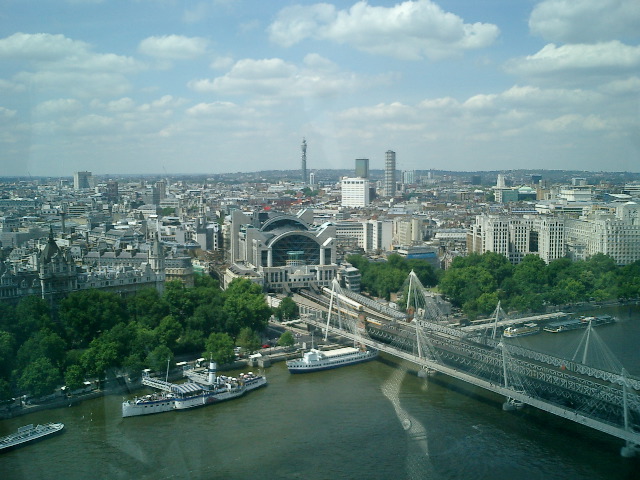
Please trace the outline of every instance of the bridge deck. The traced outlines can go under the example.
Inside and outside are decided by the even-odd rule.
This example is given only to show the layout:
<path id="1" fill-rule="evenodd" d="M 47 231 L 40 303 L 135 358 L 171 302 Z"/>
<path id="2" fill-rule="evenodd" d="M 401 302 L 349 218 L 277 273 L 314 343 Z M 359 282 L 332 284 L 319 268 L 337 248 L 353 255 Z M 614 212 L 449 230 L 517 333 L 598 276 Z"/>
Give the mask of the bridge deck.
<path id="1" fill-rule="evenodd" d="M 327 328 L 330 333 L 345 337 L 354 341 L 358 341 L 370 347 L 411 362 L 421 367 L 434 370 L 460 380 L 532 406 L 539 409 L 597 430 L 624 440 L 633 445 L 640 445 L 640 433 L 626 429 L 618 425 L 584 415 L 576 410 L 558 405 L 513 389 L 502 386 L 460 370 L 425 358 L 420 357 L 381 342 L 345 331 L 310 318 L 304 318 L 305 322 L 323 330 Z"/>

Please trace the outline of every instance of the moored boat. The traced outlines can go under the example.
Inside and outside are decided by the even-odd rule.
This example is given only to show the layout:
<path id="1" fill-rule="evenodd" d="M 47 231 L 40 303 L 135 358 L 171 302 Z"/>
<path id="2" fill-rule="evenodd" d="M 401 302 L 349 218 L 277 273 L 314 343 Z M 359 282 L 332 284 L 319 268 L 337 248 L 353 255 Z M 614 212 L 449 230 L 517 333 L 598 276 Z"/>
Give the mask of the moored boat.
<path id="1" fill-rule="evenodd" d="M 158 389 L 158 392 L 122 402 L 122 416 L 127 417 L 159 413 L 174 410 L 183 410 L 197 407 L 232 399 L 243 395 L 247 392 L 266 385 L 267 381 L 265 376 L 257 375 L 252 372 L 246 374 L 242 373 L 237 377 L 217 376 L 215 372 L 215 363 L 211 362 L 208 371 L 191 371 L 184 373 L 190 380 L 181 384 L 175 384 L 150 377 L 148 372 L 143 373 L 142 384 Z"/>
<path id="2" fill-rule="evenodd" d="M 324 351 L 312 349 L 304 353 L 301 359 L 288 360 L 286 364 L 290 373 L 304 373 L 342 367 L 368 361 L 374 359 L 378 354 L 378 350 L 368 349 L 360 349 L 352 347 L 344 347 L 333 350 Z"/>
<path id="3" fill-rule="evenodd" d="M 554 333 L 558 333 L 577 329 L 586 328 L 590 325 L 595 327 L 596 326 L 604 325 L 616 322 L 615 317 L 608 315 L 600 315 L 598 316 L 582 316 L 565 320 L 550 323 L 544 327 L 544 331 Z"/>
<path id="4" fill-rule="evenodd" d="M 0 451 L 2 451 L 18 447 L 30 442 L 38 440 L 60 432 L 64 429 L 64 424 L 60 423 L 48 423 L 41 425 L 35 425 L 31 424 L 21 427 L 14 433 L 0 438 Z"/>
<path id="5" fill-rule="evenodd" d="M 510 326 L 505 328 L 503 332 L 503 337 L 511 338 L 523 336 L 536 334 L 540 333 L 540 328 L 538 324 L 534 323 L 528 323 L 518 326 Z"/>

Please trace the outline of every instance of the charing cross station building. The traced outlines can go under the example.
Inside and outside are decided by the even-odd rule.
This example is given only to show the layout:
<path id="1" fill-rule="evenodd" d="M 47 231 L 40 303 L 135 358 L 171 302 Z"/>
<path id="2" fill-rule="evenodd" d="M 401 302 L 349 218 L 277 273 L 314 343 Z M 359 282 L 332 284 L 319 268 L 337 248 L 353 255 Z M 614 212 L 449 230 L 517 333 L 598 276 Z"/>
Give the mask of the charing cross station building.
<path id="1" fill-rule="evenodd" d="M 318 225 L 313 225 L 313 210 L 305 209 L 295 214 L 289 214 L 266 211 L 256 211 L 249 213 L 234 210 L 231 216 L 230 244 L 231 264 L 225 273 L 224 279 L 225 287 L 235 278 L 247 278 L 261 285 L 265 291 L 285 292 L 300 288 L 318 288 L 329 286 L 338 273 L 339 266 L 336 262 L 336 226 L 329 222 Z"/>

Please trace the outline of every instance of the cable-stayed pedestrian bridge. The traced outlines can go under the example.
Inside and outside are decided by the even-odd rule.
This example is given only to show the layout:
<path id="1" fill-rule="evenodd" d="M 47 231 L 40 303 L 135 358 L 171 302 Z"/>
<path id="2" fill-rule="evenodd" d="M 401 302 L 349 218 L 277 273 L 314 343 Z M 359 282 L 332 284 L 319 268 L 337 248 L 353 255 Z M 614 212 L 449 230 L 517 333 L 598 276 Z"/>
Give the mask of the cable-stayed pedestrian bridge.
<path id="1" fill-rule="evenodd" d="M 485 335 L 469 336 L 469 332 L 445 325 L 437 304 L 412 272 L 408 278 L 409 287 L 404 289 L 408 306 L 406 315 L 396 310 L 390 316 L 388 307 L 376 309 L 375 303 L 369 299 L 365 309 L 357 307 L 356 302 L 366 297 L 342 290 L 336 282 L 333 286 L 328 308 L 308 311 L 303 320 L 328 334 L 344 337 L 413 363 L 419 367 L 421 374 L 428 375 L 438 372 L 505 397 L 504 409 L 509 410 L 528 405 L 621 439 L 626 442 L 620 453 L 625 456 L 635 455 L 640 449 L 640 379 L 629 375 L 602 342 L 591 326 L 586 329 L 580 347 L 569 360 L 508 343 L 505 338 L 497 337 L 495 328 L 486 328 Z"/>

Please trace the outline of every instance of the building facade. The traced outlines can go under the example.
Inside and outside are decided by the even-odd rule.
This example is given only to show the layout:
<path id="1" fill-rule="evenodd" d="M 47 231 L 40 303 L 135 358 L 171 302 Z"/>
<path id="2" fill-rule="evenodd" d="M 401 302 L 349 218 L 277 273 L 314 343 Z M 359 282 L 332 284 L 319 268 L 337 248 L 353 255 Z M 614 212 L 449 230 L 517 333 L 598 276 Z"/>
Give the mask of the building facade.
<path id="1" fill-rule="evenodd" d="M 341 205 L 344 207 L 353 207 L 355 208 L 368 206 L 370 202 L 370 197 L 369 180 L 365 178 L 355 178 L 343 177 L 341 183 L 341 196 L 342 194 Z"/>
<path id="2" fill-rule="evenodd" d="M 74 173 L 74 190 L 78 190 L 91 188 L 92 173 L 88 171 L 79 171 Z"/>
<path id="3" fill-rule="evenodd" d="M 288 291 L 300 288 L 328 287 L 336 276 L 338 268 L 336 261 L 336 226 L 330 222 L 317 226 L 313 224 L 313 210 L 305 209 L 293 215 L 269 211 L 257 211 L 244 213 L 238 210 L 232 211 L 230 239 L 232 265 L 225 271 L 224 282 L 225 289 L 234 278 L 247 278 L 262 285 L 266 291 Z"/>
<path id="4" fill-rule="evenodd" d="M 385 196 L 390 197 L 394 197 L 396 193 L 396 152 L 389 150 L 385 154 L 385 163 L 384 184 L 384 188 Z"/>
<path id="5" fill-rule="evenodd" d="M 475 224 L 471 228 L 468 251 L 481 254 L 488 251 L 494 252 L 506 256 L 512 264 L 517 264 L 528 254 L 538 255 L 547 263 L 565 256 L 566 250 L 564 231 L 564 220 L 553 217 L 494 215 L 493 215 L 482 215 L 476 216 Z"/>
<path id="6" fill-rule="evenodd" d="M 367 158 L 355 159 L 355 177 L 363 178 L 368 179 L 369 177 L 369 159 Z"/>

